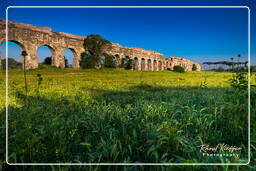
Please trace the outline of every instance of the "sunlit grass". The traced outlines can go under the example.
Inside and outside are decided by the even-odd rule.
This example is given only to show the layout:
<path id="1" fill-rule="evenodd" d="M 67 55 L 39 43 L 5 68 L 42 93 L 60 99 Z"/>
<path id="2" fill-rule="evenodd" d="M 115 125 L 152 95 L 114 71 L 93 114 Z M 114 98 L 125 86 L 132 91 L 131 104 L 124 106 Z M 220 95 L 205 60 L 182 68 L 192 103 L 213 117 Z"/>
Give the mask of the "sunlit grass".
<path id="1" fill-rule="evenodd" d="M 233 73 L 223 73 L 202 71 L 198 72 L 194 71 L 183 73 L 177 73 L 168 71 L 156 72 L 129 71 L 117 69 L 106 69 L 100 70 L 48 69 L 46 70 L 33 70 L 28 72 L 28 97 L 24 97 L 24 90 L 23 73 L 19 71 L 9 71 L 9 91 L 9 115 L 10 162 L 17 162 L 142 162 L 246 162 L 247 152 L 247 91 L 239 92 L 233 91 L 228 81 Z M 243 148 L 240 158 L 204 158 L 197 147 L 204 143 L 214 145 L 221 143 L 225 143 L 238 146 Z M 3 71 L 0 76 L 0 107 L 2 118 L 5 113 L 5 76 Z M 38 87 L 37 73 L 40 73 L 43 79 L 42 84 Z M 255 75 L 252 75 L 251 81 L 255 84 Z M 1 135 L 5 134 L 2 129 Z"/>

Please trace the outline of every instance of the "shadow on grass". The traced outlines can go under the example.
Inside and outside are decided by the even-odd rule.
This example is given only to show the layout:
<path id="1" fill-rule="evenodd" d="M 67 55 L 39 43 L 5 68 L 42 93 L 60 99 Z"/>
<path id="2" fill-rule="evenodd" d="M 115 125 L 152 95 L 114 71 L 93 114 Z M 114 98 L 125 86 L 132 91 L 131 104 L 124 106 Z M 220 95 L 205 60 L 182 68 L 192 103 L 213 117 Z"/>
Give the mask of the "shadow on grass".
<path id="1" fill-rule="evenodd" d="M 132 86 L 128 91 L 115 91 L 95 89 L 81 89 L 81 96 L 86 90 L 91 93 L 91 99 L 85 99 L 78 96 L 72 98 L 68 97 L 44 98 L 40 96 L 19 96 L 19 101 L 24 104 L 20 107 L 9 106 L 8 110 L 9 122 L 9 162 L 39 162 L 51 163 L 66 162 L 85 162 L 92 163 L 105 162 L 116 163 L 120 162 L 163 163 L 179 163 L 184 162 L 188 163 L 207 162 L 242 162 L 236 158 L 228 157 L 223 161 L 218 158 L 203 157 L 198 146 L 204 143 L 214 146 L 221 142 L 242 147 L 242 153 L 240 158 L 244 159 L 247 155 L 247 114 L 246 93 L 238 93 L 226 88 L 178 87 L 158 87 L 147 85 Z M 1 138 L 6 133 L 1 129 Z M 4 116 L 6 111 L 2 111 L 0 116 Z M 4 156 L 3 149 L 0 156 Z M 5 145 L 2 141 L 1 148 Z"/>

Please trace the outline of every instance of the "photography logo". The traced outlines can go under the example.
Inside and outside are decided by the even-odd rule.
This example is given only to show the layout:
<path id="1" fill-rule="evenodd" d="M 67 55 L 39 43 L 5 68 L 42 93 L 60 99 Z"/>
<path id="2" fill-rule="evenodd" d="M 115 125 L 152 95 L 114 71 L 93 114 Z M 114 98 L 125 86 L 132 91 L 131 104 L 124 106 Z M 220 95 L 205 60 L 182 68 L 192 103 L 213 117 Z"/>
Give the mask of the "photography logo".
<path id="1" fill-rule="evenodd" d="M 222 143 L 214 146 L 210 146 L 209 144 L 203 144 L 199 146 L 201 152 L 203 156 L 212 157 L 239 157 L 239 155 L 242 149 L 241 147 L 231 146 L 227 144 Z"/>

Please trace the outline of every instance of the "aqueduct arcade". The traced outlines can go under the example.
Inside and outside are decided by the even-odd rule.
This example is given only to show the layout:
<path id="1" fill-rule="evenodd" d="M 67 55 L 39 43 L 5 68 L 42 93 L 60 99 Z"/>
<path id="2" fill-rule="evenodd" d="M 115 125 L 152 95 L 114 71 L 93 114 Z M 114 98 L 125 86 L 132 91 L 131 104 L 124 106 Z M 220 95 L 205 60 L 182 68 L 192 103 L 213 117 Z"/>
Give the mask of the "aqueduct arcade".
<path id="1" fill-rule="evenodd" d="M 27 55 L 25 63 L 27 69 L 33 69 L 38 67 L 39 63 L 37 52 L 37 49 L 42 46 L 47 46 L 51 50 L 52 56 L 52 65 L 58 67 L 65 68 L 64 50 L 69 49 L 73 52 L 74 55 L 72 68 L 79 68 L 80 53 L 84 52 L 83 43 L 86 36 L 79 36 L 66 33 L 58 32 L 53 31 L 51 28 L 34 26 L 29 24 L 20 23 L 12 21 L 8 21 L 8 41 L 14 42 L 20 46 L 22 50 L 27 52 L 28 56 Z M 132 60 L 132 65 L 134 70 L 151 71 L 161 71 L 173 67 L 174 65 L 183 64 L 186 70 L 191 70 L 192 64 L 196 64 L 199 71 L 201 68 L 198 63 L 182 58 L 172 58 L 166 59 L 164 55 L 154 51 L 147 50 L 139 48 L 124 47 L 116 43 L 112 43 L 112 49 L 108 53 L 114 56 L 116 63 L 117 67 L 122 67 L 123 64 L 129 60 Z M 0 44 L 6 41 L 6 20 L 0 19 Z"/>

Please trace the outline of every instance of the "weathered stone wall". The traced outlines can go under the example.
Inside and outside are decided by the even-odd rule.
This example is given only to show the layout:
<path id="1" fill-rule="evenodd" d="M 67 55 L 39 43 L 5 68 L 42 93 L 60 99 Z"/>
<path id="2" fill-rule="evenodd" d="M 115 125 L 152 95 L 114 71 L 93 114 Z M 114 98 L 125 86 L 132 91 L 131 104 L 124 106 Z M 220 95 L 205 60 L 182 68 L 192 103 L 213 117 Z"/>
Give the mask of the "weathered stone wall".
<path id="1" fill-rule="evenodd" d="M 52 53 L 52 65 L 63 68 L 65 67 L 64 58 L 64 51 L 69 48 L 73 51 L 74 55 L 73 68 L 79 68 L 79 64 L 80 54 L 84 51 L 83 44 L 84 37 L 80 36 L 73 35 L 65 33 L 60 33 L 52 31 L 50 28 L 44 27 L 39 27 L 27 24 L 19 23 L 11 21 L 8 21 L 8 41 L 12 41 L 20 45 L 20 47 L 28 53 L 26 64 L 26 68 L 38 68 L 38 62 L 37 49 L 41 46 L 45 45 L 48 46 Z M 0 44 L 5 41 L 5 37 L 6 20 L 0 20 Z"/>
<path id="2" fill-rule="evenodd" d="M 126 58 L 127 59 L 131 59 L 134 61 L 135 69 L 136 70 L 149 70 L 153 71 L 153 70 L 157 71 L 164 70 L 166 59 L 163 55 L 157 52 L 153 51 L 147 50 L 140 48 L 124 47 L 118 44 L 113 43 L 113 45 L 112 49 L 109 53 L 117 57 L 117 63 L 120 65 L 122 63 L 122 59 Z"/>
<path id="3" fill-rule="evenodd" d="M 167 61 L 168 63 L 167 68 L 170 68 L 172 70 L 174 66 L 180 66 L 185 67 L 183 68 L 187 71 L 191 71 L 194 63 L 196 66 L 197 71 L 200 71 L 201 69 L 201 65 L 196 62 L 195 62 L 191 60 L 179 57 L 170 56 Z"/>
<path id="4" fill-rule="evenodd" d="M 65 67 L 64 56 L 64 51 L 67 49 L 71 49 L 74 55 L 73 64 L 73 68 L 79 68 L 80 55 L 84 50 L 83 46 L 83 42 L 86 37 L 84 36 L 79 36 L 66 33 L 58 32 L 54 32 L 51 28 L 45 27 L 40 27 L 27 24 L 10 21 L 8 21 L 8 41 L 12 41 L 20 45 L 20 47 L 28 53 L 26 60 L 26 68 L 31 69 L 38 67 L 38 62 L 37 49 L 41 46 L 45 45 L 48 46 L 52 53 L 52 65 L 63 68 Z M 186 70 L 191 70 L 193 64 L 196 64 L 198 66 L 198 70 L 201 70 L 201 66 L 199 64 L 187 59 L 181 58 L 170 58 L 166 59 L 164 55 L 157 52 L 140 48 L 124 47 L 116 43 L 112 43 L 112 50 L 107 53 L 114 55 L 116 59 L 118 66 L 122 65 L 125 59 L 132 59 L 133 61 L 134 70 L 144 70 L 159 71 L 164 70 L 168 68 L 172 69 L 176 65 L 180 65 L 184 66 Z M 6 33 L 6 20 L 0 19 L 0 44 L 5 41 Z"/>

